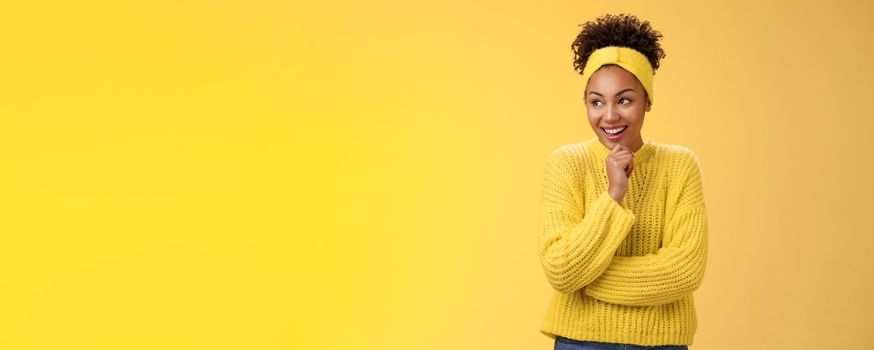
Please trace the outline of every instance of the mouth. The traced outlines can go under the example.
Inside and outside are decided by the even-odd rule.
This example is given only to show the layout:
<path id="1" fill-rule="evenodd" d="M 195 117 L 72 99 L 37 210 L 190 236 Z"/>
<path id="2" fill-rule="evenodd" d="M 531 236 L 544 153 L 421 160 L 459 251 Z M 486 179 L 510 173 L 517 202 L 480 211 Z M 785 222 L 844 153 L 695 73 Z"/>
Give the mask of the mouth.
<path id="1" fill-rule="evenodd" d="M 623 134 L 628 128 L 628 125 L 616 128 L 606 129 L 602 127 L 601 129 L 605 132 L 606 136 L 611 140 L 620 138 Z"/>

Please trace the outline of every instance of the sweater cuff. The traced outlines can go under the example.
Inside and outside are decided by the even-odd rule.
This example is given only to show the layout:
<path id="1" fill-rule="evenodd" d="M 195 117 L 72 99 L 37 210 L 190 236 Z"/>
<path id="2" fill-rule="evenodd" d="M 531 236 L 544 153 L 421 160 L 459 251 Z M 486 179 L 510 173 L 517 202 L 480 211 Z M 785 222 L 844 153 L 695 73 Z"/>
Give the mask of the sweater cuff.
<path id="1" fill-rule="evenodd" d="M 611 195 L 610 197 L 609 191 L 604 191 L 601 195 L 602 197 L 606 197 L 609 206 L 614 210 L 611 211 L 616 211 L 625 216 L 630 216 L 632 223 L 635 216 L 634 214 L 625 203 L 625 201 L 617 202 Z"/>
<path id="2" fill-rule="evenodd" d="M 616 248 L 622 242 L 630 231 L 632 226 L 636 220 L 636 215 L 626 206 L 622 203 L 618 202 L 605 190 L 596 201 L 594 206 L 595 212 L 603 211 L 608 219 L 607 225 L 609 226 L 605 232 L 615 232 L 619 234 L 619 240 L 613 247 L 614 253 Z"/>

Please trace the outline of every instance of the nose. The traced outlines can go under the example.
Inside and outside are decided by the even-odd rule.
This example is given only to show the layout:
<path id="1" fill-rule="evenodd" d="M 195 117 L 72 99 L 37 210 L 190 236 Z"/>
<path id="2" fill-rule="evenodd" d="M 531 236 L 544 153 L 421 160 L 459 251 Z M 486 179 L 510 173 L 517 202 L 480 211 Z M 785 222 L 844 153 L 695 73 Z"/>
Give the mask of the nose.
<path id="1" fill-rule="evenodd" d="M 611 122 L 617 121 L 621 118 L 616 107 L 612 105 L 608 105 L 604 118 L 606 121 Z"/>

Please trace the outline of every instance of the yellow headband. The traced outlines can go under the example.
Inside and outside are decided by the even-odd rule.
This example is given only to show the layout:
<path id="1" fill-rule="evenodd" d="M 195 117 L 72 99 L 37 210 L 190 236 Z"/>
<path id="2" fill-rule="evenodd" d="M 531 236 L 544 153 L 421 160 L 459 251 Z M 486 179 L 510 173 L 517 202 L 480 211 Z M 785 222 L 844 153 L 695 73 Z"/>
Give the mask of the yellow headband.
<path id="1" fill-rule="evenodd" d="M 646 91 L 650 104 L 653 102 L 653 79 L 654 71 L 647 57 L 638 51 L 627 47 L 611 46 L 607 46 L 598 49 L 592 52 L 587 61 L 583 73 L 583 80 L 588 86 L 588 81 L 593 73 L 602 66 L 608 64 L 616 64 L 635 75 L 643 86 Z"/>

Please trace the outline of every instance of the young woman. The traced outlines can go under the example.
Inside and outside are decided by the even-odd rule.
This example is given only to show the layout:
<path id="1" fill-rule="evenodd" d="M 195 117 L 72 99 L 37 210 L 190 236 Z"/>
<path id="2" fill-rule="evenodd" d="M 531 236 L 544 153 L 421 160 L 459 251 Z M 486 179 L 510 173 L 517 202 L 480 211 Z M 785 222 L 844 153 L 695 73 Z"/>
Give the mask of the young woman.
<path id="1" fill-rule="evenodd" d="M 653 76 L 665 54 L 658 42 L 662 35 L 632 15 L 604 15 L 585 24 L 571 46 L 575 54 L 574 67 L 582 76 L 586 85 L 584 95 L 589 123 L 596 136 L 588 140 L 557 147 L 546 157 L 542 193 L 542 220 L 539 257 L 547 279 L 554 289 L 539 331 L 555 340 L 555 349 L 688 349 L 698 327 L 693 292 L 702 284 L 707 256 L 707 222 L 699 163 L 696 154 L 684 146 L 657 142 L 641 135 L 645 114 L 653 105 Z"/>

